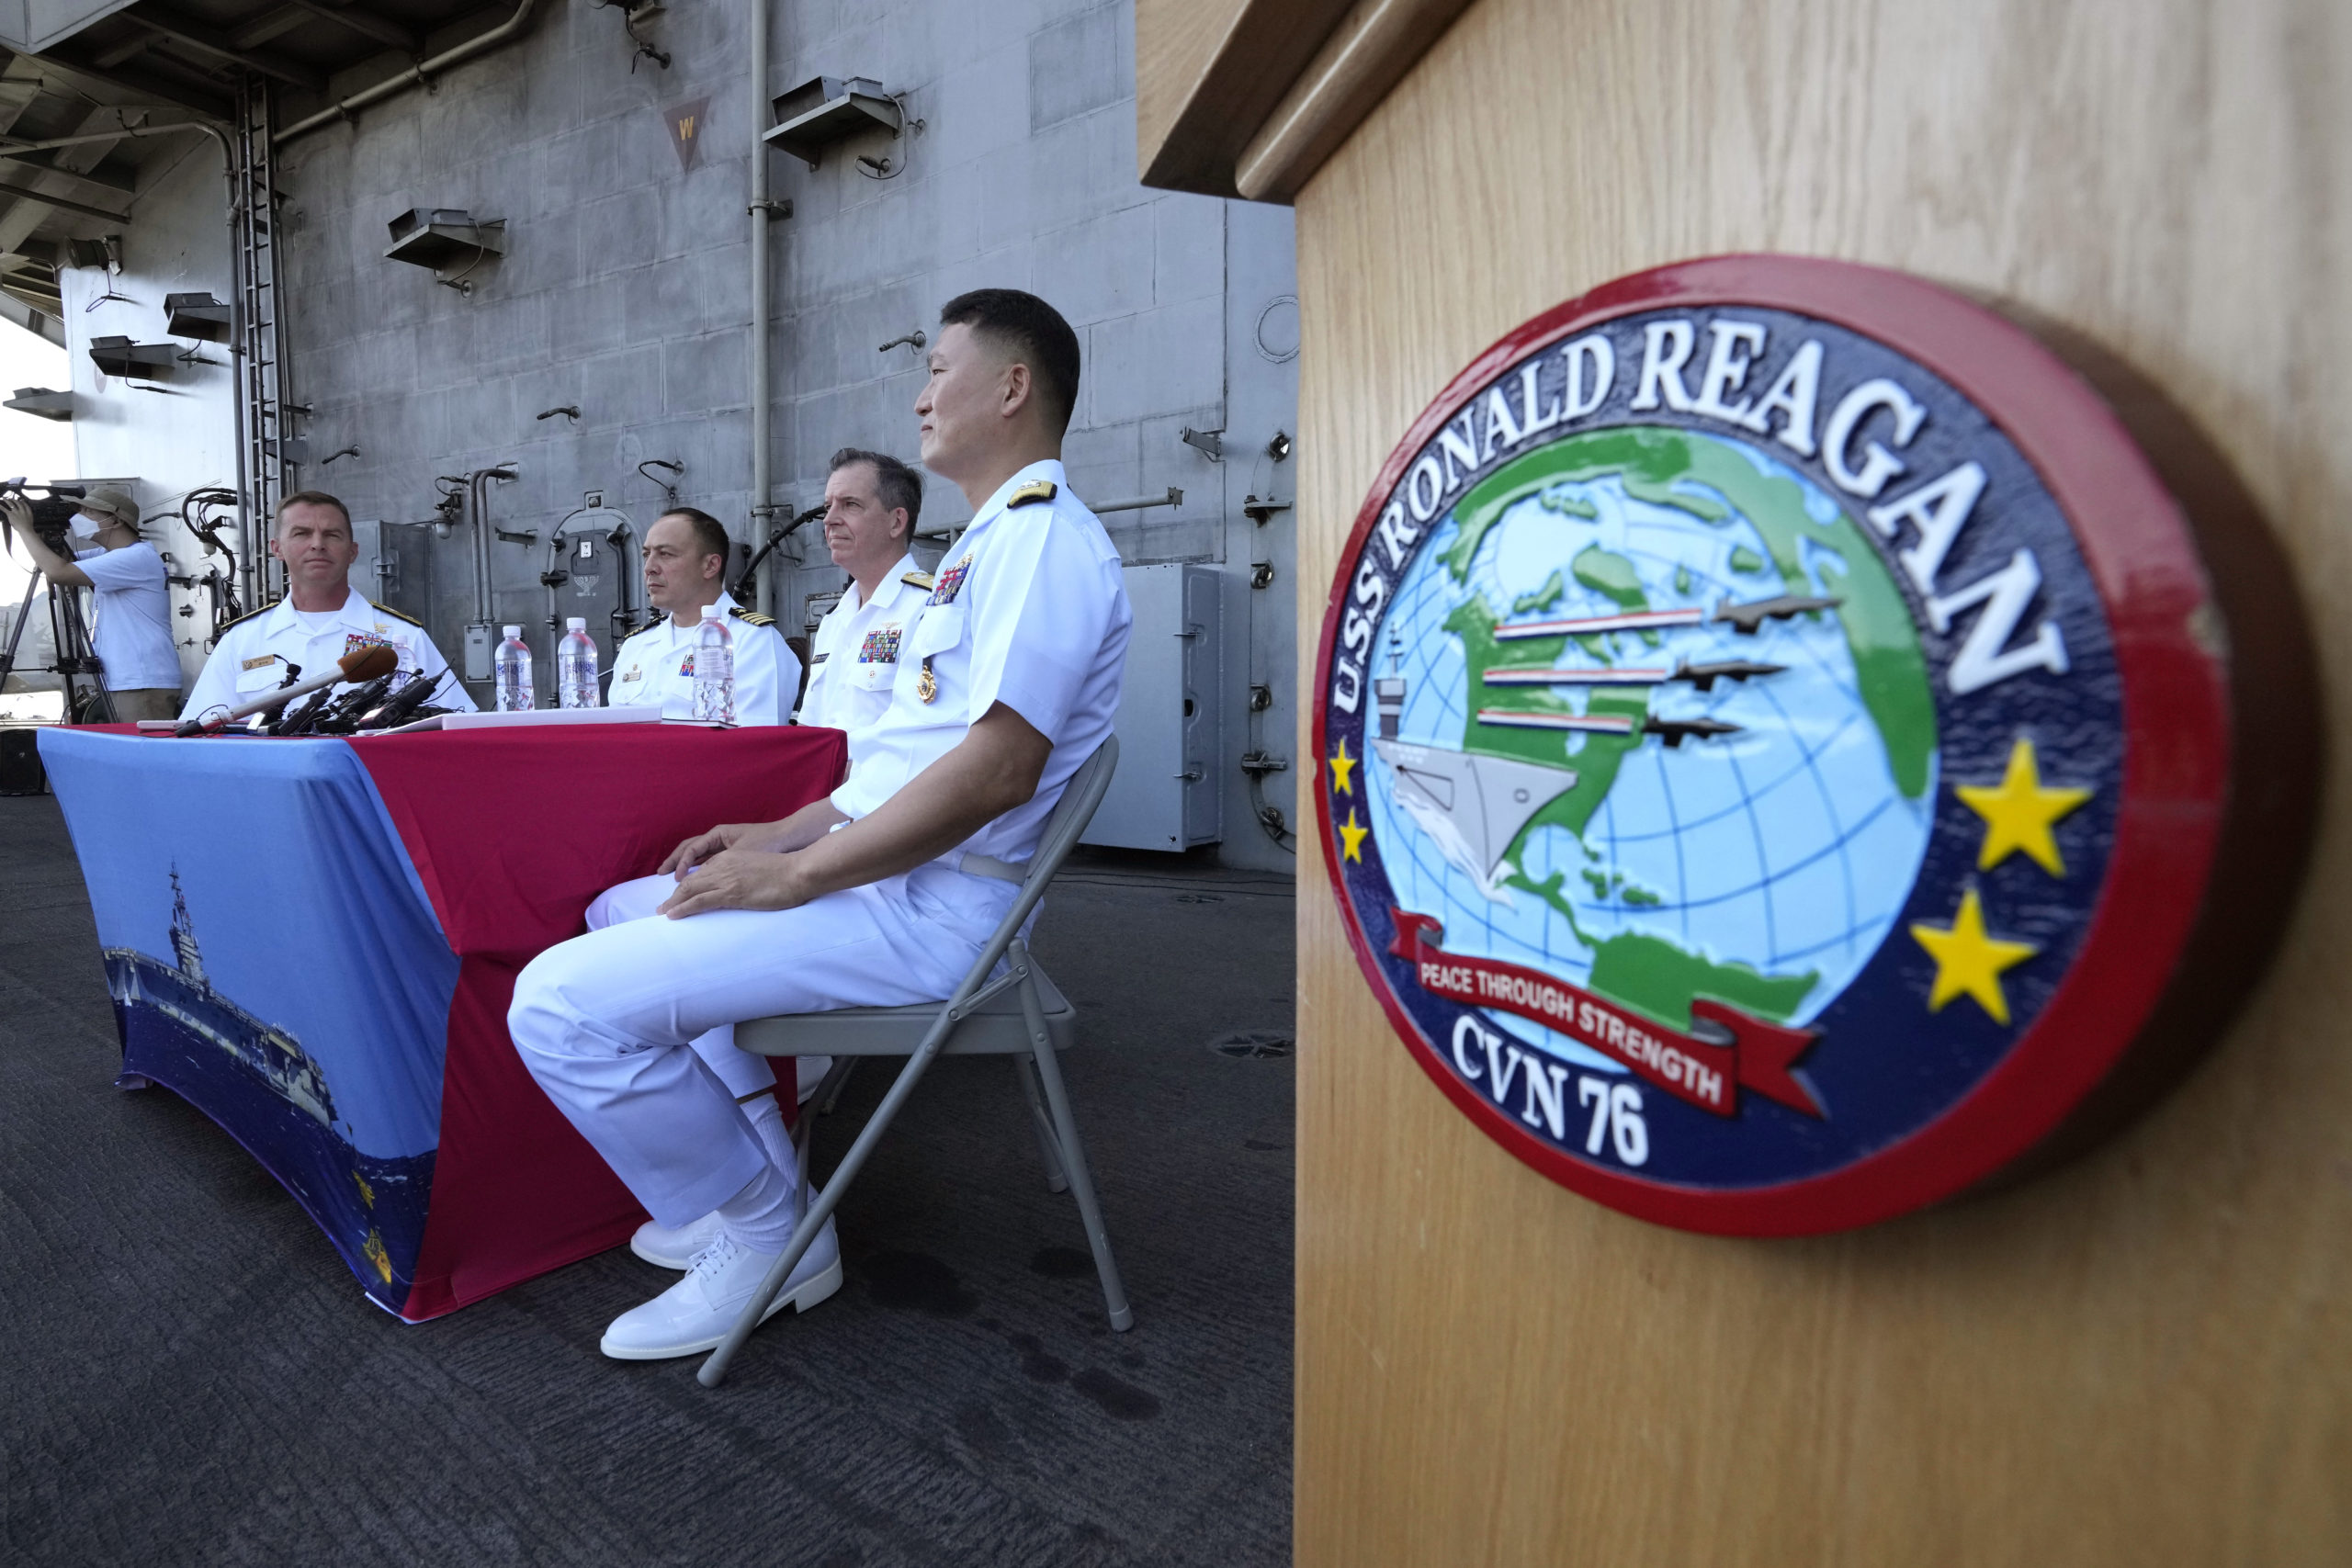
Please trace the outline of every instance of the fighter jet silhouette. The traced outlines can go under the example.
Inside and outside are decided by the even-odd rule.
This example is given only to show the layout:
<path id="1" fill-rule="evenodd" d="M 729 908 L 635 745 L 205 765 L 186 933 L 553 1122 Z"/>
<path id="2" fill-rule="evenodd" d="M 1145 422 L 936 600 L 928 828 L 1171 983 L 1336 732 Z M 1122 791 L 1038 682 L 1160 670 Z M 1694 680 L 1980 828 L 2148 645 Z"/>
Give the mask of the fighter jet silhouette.
<path id="1" fill-rule="evenodd" d="M 1712 619 L 1719 623 L 1730 623 L 1740 635 L 1754 635 L 1766 619 L 1785 619 L 1804 613 L 1834 608 L 1843 604 L 1841 598 L 1781 595 L 1759 601 L 1719 606 Z"/>
<path id="2" fill-rule="evenodd" d="M 1786 667 L 1775 664 L 1742 660 L 1734 660 L 1696 664 L 1684 661 L 1668 679 L 1690 682 L 1702 693 L 1710 693 L 1716 679 L 1728 678 L 1744 683 L 1750 677 L 1781 672 Z"/>
<path id="3" fill-rule="evenodd" d="M 1668 749 L 1677 749 L 1685 738 L 1708 739 L 1742 731 L 1743 726 L 1710 718 L 1679 719 L 1662 719 L 1650 716 L 1642 725 L 1643 733 L 1658 735 Z"/>

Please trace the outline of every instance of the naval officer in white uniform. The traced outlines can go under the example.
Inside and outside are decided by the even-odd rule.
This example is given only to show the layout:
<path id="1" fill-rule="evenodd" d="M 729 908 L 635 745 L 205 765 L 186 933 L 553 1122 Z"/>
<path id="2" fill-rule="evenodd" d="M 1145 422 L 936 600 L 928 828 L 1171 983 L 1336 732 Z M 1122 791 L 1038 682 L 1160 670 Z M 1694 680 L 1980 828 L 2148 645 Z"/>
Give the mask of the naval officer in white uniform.
<path id="1" fill-rule="evenodd" d="M 611 925 L 545 951 L 519 976 L 508 1021 L 522 1059 L 544 1089 L 662 1225 L 680 1228 L 716 1208 L 718 1234 L 679 1283 L 613 1321 L 601 1341 L 605 1355 L 639 1360 L 694 1354 L 716 1346 L 793 1236 L 799 1175 L 789 1152 L 766 1147 L 690 1044 L 707 1031 L 764 1014 L 939 1000 L 951 991 L 1016 896 L 1018 876 L 1070 776 L 1111 732 L 1132 620 L 1117 554 L 1096 518 L 1069 494 L 1057 456 L 1078 386 L 1078 340 L 1057 312 L 1030 294 L 990 288 L 949 301 L 917 407 L 925 468 L 957 485 L 976 512 L 901 655 L 887 713 L 850 736 L 853 773 L 834 794 L 775 823 L 722 825 L 680 844 L 650 884 L 665 899 L 650 916 Z M 775 1300 L 804 1311 L 839 1289 L 839 1248 L 829 1223 Z"/>
<path id="2" fill-rule="evenodd" d="M 809 680 L 796 722 L 850 730 L 872 722 L 887 710 L 901 649 L 934 583 L 908 549 L 922 505 L 922 481 L 916 471 L 895 457 L 844 447 L 833 455 L 827 484 L 823 536 L 835 565 L 851 574 L 852 581 L 819 626 L 811 641 Z"/>
<path id="3" fill-rule="evenodd" d="M 733 704 L 737 726 L 779 725 L 787 722 L 799 687 L 801 664 L 769 616 L 741 607 L 722 585 L 732 545 L 722 525 L 708 513 L 687 506 L 664 512 L 649 530 L 642 547 L 647 602 L 665 615 L 652 626 L 627 639 L 616 653 L 607 701 L 610 705 L 659 705 L 667 720 L 694 718 L 694 660 L 705 605 L 716 604 L 727 617 L 733 658 Z"/>
<path id="4" fill-rule="evenodd" d="M 348 573 L 358 554 L 347 510 L 338 499 L 322 491 L 300 491 L 280 501 L 269 552 L 286 565 L 288 596 L 225 627 L 179 713 L 183 721 L 252 700 L 286 682 L 291 666 L 315 677 L 349 652 L 381 644 L 394 649 L 400 671 L 394 688 L 419 673 L 443 678 L 428 701 L 438 707 L 474 712 L 476 706 L 420 622 L 368 600 L 349 587 Z M 351 688 L 341 682 L 332 689 L 339 695 Z"/>

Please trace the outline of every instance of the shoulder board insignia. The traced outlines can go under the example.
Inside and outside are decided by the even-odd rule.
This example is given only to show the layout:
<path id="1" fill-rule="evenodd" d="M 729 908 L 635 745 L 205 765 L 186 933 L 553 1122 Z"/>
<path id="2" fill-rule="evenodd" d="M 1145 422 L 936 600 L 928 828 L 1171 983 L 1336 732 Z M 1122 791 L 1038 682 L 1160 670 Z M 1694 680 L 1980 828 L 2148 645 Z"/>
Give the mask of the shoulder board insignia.
<path id="1" fill-rule="evenodd" d="M 1039 480 L 1021 487 L 1009 497 L 1005 504 L 1008 510 L 1043 502 L 1050 502 L 1057 495 L 1057 486 L 1052 481 Z"/>
<path id="2" fill-rule="evenodd" d="M 422 628 L 424 624 L 419 619 L 385 604 L 371 600 L 367 602 L 379 613 L 405 623 Z"/>
<path id="3" fill-rule="evenodd" d="M 933 587 L 935 580 L 932 574 L 919 570 L 902 574 L 900 581 L 911 586 L 927 591 Z"/>
<path id="4" fill-rule="evenodd" d="M 774 617 L 753 611 L 736 606 L 729 612 L 731 616 L 755 626 L 772 626 L 775 624 Z"/>
<path id="5" fill-rule="evenodd" d="M 236 626 L 263 615 L 275 609 L 281 601 L 274 599 L 251 611 L 226 623 L 219 628 L 219 633 L 223 633 Z"/>

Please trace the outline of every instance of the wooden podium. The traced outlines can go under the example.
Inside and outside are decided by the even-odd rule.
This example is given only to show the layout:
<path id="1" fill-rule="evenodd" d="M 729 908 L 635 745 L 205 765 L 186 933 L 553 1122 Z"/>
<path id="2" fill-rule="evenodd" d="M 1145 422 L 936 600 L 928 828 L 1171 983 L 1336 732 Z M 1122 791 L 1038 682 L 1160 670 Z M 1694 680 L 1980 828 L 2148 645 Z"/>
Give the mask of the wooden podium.
<path id="1" fill-rule="evenodd" d="M 2199 1068 L 2141 1122 L 2053 1174 L 1873 1228 L 1808 1241 L 1725 1241 L 1630 1220 L 1544 1180 L 1456 1114 L 1402 1048 L 1348 950 L 1313 833 L 1300 843 L 1296 1555 L 1308 1564 L 2175 1564 L 2352 1562 L 2352 1021 L 2345 1005 L 2352 905 L 2341 773 L 2325 787 L 2312 866 L 2287 935 L 2252 999 Z M 1139 156 L 1148 183 L 1295 205 L 1302 321 L 1298 616 L 1307 670 L 1341 542 L 1387 450 L 1460 366 L 1513 325 L 1604 280 L 1688 256 L 1758 250 L 1837 257 L 1904 270 L 2068 322 L 2156 380 L 2230 458 L 2287 552 L 2313 619 L 2324 697 L 2309 722 L 2343 736 L 2352 689 L 2329 678 L 2352 573 L 2352 13 L 2328 0 L 1699 4 L 1694 0 L 1137 1 Z"/>

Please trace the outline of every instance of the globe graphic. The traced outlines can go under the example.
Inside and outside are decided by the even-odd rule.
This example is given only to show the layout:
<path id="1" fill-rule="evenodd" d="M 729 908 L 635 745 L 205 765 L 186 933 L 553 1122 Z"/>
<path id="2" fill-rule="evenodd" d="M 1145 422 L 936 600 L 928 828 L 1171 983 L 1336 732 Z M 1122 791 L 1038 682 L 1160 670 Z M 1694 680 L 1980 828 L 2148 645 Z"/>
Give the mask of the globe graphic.
<path id="1" fill-rule="evenodd" d="M 1442 921 L 1446 951 L 1535 967 L 1686 1029 L 1690 998 L 1705 994 L 1778 1021 L 1804 1025 L 1848 987 L 1888 936 L 1915 881 L 1929 836 L 1937 761 L 1930 694 L 1908 611 L 1876 550 L 1827 492 L 1762 450 L 1693 431 L 1657 429 L 1570 439 L 1466 494 L 1439 520 L 1391 597 L 1374 645 L 1374 681 L 1404 684 L 1393 740 L 1369 741 L 1363 769 L 1369 821 L 1398 907 Z M 1508 806 L 1467 842 L 1445 778 L 1465 781 L 1460 752 L 1510 783 Z M 1580 1066 L 1623 1072 L 1613 1059 L 1518 1015 L 1491 1012 L 1493 1027 Z M 1632 628 L 1546 637 L 1524 628 L 1609 616 L 1645 622 Z M 1808 610 L 1752 613 L 1752 632 L 1720 610 L 1808 598 L 1838 601 Z M 1572 717 L 1630 722 L 1630 733 L 1558 728 Z M 1704 720 L 1738 728 L 1657 732 L 1651 725 Z M 1703 679 L 1710 665 L 1748 669 Z"/>

